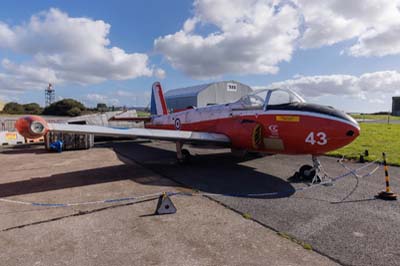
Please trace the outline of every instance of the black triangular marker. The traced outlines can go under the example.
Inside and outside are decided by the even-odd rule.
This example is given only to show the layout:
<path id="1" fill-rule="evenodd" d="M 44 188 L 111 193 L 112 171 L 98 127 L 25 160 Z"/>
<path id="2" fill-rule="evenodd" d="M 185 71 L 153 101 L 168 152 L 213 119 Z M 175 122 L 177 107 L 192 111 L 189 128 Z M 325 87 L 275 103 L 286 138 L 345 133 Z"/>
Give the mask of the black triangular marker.
<path id="1" fill-rule="evenodd" d="M 172 214 L 176 213 L 177 210 L 169 196 L 168 196 L 165 194 L 159 197 L 155 214 L 159 215 L 166 214 Z"/>

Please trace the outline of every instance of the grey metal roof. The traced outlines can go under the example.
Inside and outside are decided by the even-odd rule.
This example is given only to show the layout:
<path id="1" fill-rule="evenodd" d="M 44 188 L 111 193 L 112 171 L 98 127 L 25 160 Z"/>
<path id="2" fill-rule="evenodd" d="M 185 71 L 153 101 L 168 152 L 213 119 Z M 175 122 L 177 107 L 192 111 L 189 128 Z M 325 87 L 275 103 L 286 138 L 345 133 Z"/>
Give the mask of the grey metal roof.
<path id="1" fill-rule="evenodd" d="M 203 84 L 189 87 L 181 88 L 170 90 L 165 93 L 165 96 L 166 98 L 178 96 L 181 97 L 186 97 L 195 96 L 200 92 L 210 86 L 214 84 L 215 83 L 210 83 L 206 84 Z"/>

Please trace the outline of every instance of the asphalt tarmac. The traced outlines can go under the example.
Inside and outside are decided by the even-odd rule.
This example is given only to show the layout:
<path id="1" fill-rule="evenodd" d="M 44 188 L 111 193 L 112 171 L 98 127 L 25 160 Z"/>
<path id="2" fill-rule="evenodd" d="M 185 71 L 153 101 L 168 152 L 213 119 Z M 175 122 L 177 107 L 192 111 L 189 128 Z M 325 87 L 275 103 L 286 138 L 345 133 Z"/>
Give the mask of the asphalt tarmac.
<path id="1" fill-rule="evenodd" d="M 115 151 L 154 171 L 179 183 L 183 186 L 199 190 L 206 193 L 225 194 L 208 196 L 237 212 L 249 214 L 257 222 L 282 234 L 311 245 L 314 250 L 344 265 L 400 265 L 400 207 L 398 201 L 386 201 L 375 199 L 375 195 L 385 189 L 384 171 L 382 166 L 371 176 L 360 178 L 350 175 L 337 181 L 331 186 L 317 186 L 303 190 L 298 190 L 308 186 L 304 182 L 294 181 L 290 179 L 302 164 L 311 164 L 310 156 L 293 156 L 275 155 L 252 159 L 242 160 L 234 157 L 226 150 L 188 148 L 194 156 L 189 165 L 176 164 L 174 144 L 158 141 L 141 143 L 125 142 L 113 144 Z M 339 165 L 336 158 L 320 157 L 322 164 L 329 175 L 335 177 L 348 172 Z M 400 167 L 389 167 L 393 192 L 400 192 Z M 364 165 L 354 162 L 346 162 L 347 166 L 354 169 Z M 375 167 L 371 166 L 360 174 L 366 173 Z M 247 194 L 265 194 L 261 196 L 251 196 Z"/>
<path id="2" fill-rule="evenodd" d="M 93 149 L 55 153 L 46 152 L 41 145 L 23 145 L 19 146 L 0 148 L 0 265 L 13 266 L 53 266 L 57 265 L 96 266 L 160 265 L 187 266 L 243 265 L 260 266 L 268 265 L 281 266 L 333 266 L 337 263 L 278 235 L 273 231 L 205 197 L 199 196 L 173 196 L 172 200 L 177 209 L 176 213 L 169 215 L 155 215 L 157 194 L 167 191 L 178 191 L 187 193 L 191 191 L 113 151 L 112 146 L 102 147 L 97 146 Z M 131 202 L 115 200 L 103 202 L 107 199 L 123 199 L 147 195 L 157 193 L 153 200 L 142 200 Z M 65 207 L 51 207 L 37 203 L 75 203 L 86 203 Z M 133 144 L 124 144 L 129 148 Z M 98 202 L 94 204 L 85 204 L 89 202 Z M 36 204 L 21 204 L 30 202 Z"/>

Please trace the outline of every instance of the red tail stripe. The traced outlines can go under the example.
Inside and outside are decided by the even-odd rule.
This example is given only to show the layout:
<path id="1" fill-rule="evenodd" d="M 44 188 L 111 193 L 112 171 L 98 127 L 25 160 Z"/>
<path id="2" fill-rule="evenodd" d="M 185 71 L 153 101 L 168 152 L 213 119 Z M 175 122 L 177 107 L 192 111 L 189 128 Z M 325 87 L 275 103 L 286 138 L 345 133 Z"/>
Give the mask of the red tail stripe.
<path id="1" fill-rule="evenodd" d="M 157 85 L 159 90 L 158 89 L 159 95 L 159 96 L 162 107 L 163 114 L 168 114 L 167 108 L 165 100 L 162 89 L 160 84 Z"/>

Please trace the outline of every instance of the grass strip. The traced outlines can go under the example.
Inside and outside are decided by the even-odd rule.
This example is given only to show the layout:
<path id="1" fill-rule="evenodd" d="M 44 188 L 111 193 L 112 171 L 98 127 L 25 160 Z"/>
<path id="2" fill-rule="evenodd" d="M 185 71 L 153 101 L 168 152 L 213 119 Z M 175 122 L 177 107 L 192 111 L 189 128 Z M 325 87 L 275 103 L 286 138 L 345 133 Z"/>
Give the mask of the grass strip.
<path id="1" fill-rule="evenodd" d="M 382 152 L 386 152 L 388 164 L 400 166 L 400 124 L 382 124 L 360 123 L 361 131 L 360 136 L 352 143 L 340 149 L 328 153 L 328 155 L 339 157 L 344 156 L 349 159 L 359 159 L 360 154 L 364 154 L 365 150 L 368 150 L 370 156 L 364 157 L 366 161 L 373 161 L 382 158 Z"/>

